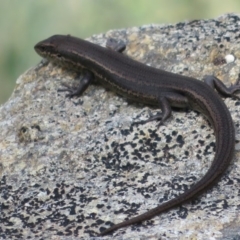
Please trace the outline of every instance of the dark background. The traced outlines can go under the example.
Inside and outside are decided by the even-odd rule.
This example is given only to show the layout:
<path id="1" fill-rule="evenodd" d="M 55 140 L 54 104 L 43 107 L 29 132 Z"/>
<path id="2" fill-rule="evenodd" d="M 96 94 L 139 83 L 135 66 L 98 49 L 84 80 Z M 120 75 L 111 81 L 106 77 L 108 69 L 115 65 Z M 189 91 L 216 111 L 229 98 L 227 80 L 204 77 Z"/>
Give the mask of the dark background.
<path id="1" fill-rule="evenodd" d="M 233 12 L 237 13 L 240 12 L 240 0 L 136 0 L 69 0 L 65 1 L 53 0 L 26 0 L 22 1 L 16 0 L 0 0 L 0 103 L 5 102 L 8 98 L 13 90 L 17 78 L 25 71 L 39 62 L 40 58 L 35 52 L 33 48 L 36 42 L 55 34 L 69 34 L 83 38 L 113 29 L 144 25 L 153 23 L 157 24 L 170 23 L 174 23 L 186 20 L 214 18 L 226 13 Z"/>

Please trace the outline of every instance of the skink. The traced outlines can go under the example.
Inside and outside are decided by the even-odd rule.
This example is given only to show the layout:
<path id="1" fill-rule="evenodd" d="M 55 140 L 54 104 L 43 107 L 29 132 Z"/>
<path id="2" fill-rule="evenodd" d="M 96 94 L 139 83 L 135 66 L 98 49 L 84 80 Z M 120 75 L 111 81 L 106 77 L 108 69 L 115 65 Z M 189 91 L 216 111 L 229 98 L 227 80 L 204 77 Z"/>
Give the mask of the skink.
<path id="1" fill-rule="evenodd" d="M 47 59 L 54 62 L 78 69 L 86 69 L 85 74 L 77 90 L 70 90 L 69 96 L 71 97 L 82 94 L 88 86 L 94 79 L 104 85 L 121 95 L 139 102 L 159 106 L 161 113 L 151 117 L 144 122 L 158 120 L 161 125 L 171 114 L 171 107 L 178 107 L 182 108 L 189 107 L 201 112 L 208 118 L 214 129 L 216 138 L 216 151 L 214 159 L 209 169 L 202 179 L 186 191 L 175 198 L 146 212 L 135 217 L 117 224 L 101 232 L 101 236 L 123 227 L 149 219 L 159 214 L 185 202 L 195 197 L 211 186 L 223 173 L 227 168 L 234 154 L 235 140 L 234 125 L 230 114 L 226 106 L 216 91 L 227 97 L 233 97 L 236 92 L 240 90 L 240 85 L 236 84 L 228 88 L 216 77 L 210 76 L 205 79 L 205 82 L 199 81 L 193 78 L 172 73 L 148 66 L 134 60 L 112 49 L 105 48 L 81 39 L 67 35 L 55 35 L 36 44 L 35 49 L 38 54 Z"/>

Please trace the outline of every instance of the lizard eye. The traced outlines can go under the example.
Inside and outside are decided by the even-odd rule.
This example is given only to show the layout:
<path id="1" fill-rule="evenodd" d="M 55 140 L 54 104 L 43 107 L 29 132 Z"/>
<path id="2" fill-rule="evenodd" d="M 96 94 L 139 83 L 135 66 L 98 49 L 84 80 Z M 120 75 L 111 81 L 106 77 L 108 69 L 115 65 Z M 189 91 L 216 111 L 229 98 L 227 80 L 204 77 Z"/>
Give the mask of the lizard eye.
<path id="1" fill-rule="evenodd" d="M 46 47 L 44 46 L 39 46 L 39 49 L 44 52 L 46 51 Z"/>

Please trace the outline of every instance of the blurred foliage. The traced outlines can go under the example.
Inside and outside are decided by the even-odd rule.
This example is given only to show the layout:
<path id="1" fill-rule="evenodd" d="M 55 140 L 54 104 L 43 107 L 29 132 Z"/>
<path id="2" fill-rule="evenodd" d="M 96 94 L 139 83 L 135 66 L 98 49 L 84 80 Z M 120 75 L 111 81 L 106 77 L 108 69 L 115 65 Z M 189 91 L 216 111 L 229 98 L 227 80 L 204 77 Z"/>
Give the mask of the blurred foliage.
<path id="1" fill-rule="evenodd" d="M 55 0 L 43 0 L 39 1 L 27 0 L 22 1 L 16 0 L 0 0 L 0 87 L 0 103 L 4 103 L 10 95 L 14 87 L 17 77 L 30 67 L 35 65 L 40 61 L 40 57 L 34 52 L 33 47 L 38 41 L 57 33 L 60 34 L 71 34 L 83 38 L 98 33 L 105 32 L 110 29 L 123 28 L 153 23 L 174 23 L 179 21 L 204 18 L 213 18 L 228 12 L 240 12 L 240 0 L 167 0 L 76 0 L 61 1 Z"/>

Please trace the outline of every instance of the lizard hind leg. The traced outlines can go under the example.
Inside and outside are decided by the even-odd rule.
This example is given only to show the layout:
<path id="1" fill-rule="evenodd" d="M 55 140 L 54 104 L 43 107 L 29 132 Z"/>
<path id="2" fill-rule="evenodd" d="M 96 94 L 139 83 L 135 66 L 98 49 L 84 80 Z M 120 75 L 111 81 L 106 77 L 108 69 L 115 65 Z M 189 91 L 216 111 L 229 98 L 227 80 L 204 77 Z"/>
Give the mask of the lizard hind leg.
<path id="1" fill-rule="evenodd" d="M 209 86 L 214 89 L 216 89 L 218 93 L 219 93 L 225 97 L 235 97 L 239 99 L 239 97 L 234 94 L 237 94 L 235 93 L 240 91 L 240 86 L 239 82 L 240 78 L 235 84 L 230 86 L 231 87 L 226 87 L 221 80 L 220 80 L 216 77 L 212 75 L 208 75 L 204 77 L 204 82 Z"/>
<path id="2" fill-rule="evenodd" d="M 161 121 L 163 116 L 163 115 L 162 113 L 158 113 L 155 115 L 154 116 L 150 110 L 148 111 L 149 117 L 149 118 L 145 120 L 137 121 L 133 122 L 132 125 L 144 124 L 149 122 L 157 120 L 157 121 Z"/>
<path id="3" fill-rule="evenodd" d="M 150 114 L 150 116 L 148 119 L 141 121 L 133 123 L 136 124 L 145 124 L 145 123 L 157 120 L 159 121 L 158 126 L 158 127 L 162 125 L 171 115 L 172 114 L 172 110 L 171 108 L 172 106 L 182 108 L 186 108 L 188 105 L 188 98 L 183 95 L 179 93 L 173 92 L 167 92 L 165 93 L 160 95 L 159 99 L 158 97 L 159 106 L 162 112 L 155 115 Z"/>
<path id="4" fill-rule="evenodd" d="M 149 111 L 150 118 L 149 116 L 149 118 L 145 120 L 139 121 L 133 123 L 134 125 L 137 124 L 144 124 L 155 120 L 159 121 L 158 126 L 158 127 L 161 126 L 164 121 L 170 117 L 171 113 L 171 107 L 169 103 L 169 102 L 166 97 L 163 97 L 159 98 L 159 105 L 162 112 L 155 115 L 154 115 Z"/>

